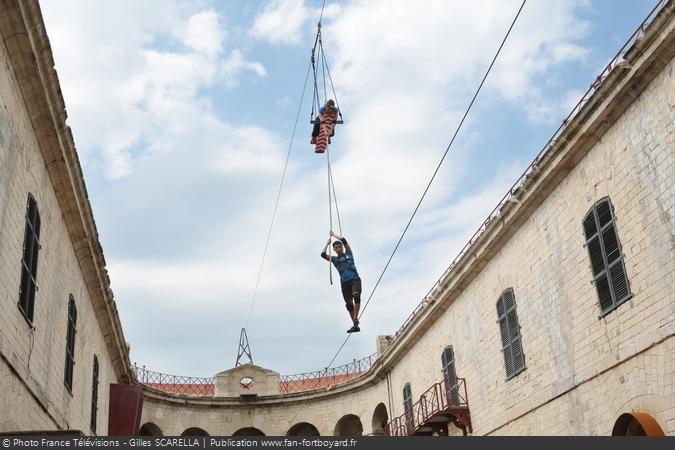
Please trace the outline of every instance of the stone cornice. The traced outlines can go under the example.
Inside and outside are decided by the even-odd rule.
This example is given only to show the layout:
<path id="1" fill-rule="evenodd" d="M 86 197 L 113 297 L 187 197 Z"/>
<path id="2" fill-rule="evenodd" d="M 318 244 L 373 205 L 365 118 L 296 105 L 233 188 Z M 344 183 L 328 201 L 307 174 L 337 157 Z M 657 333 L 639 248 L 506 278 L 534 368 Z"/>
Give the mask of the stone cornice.
<path id="1" fill-rule="evenodd" d="M 0 33 L 6 47 L 50 178 L 77 258 L 118 380 L 129 381 L 131 372 L 131 365 L 121 325 L 111 289 L 105 261 L 71 131 L 66 122 L 67 114 L 57 75 L 49 42 L 37 0 L 0 0 Z"/>

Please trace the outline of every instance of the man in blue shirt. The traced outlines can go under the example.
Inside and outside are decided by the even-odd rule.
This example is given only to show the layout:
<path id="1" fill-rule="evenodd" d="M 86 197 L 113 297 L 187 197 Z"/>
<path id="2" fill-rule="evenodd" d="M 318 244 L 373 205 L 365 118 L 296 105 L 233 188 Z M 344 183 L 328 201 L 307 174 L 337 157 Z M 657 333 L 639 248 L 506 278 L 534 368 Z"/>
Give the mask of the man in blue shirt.
<path id="1" fill-rule="evenodd" d="M 332 262 L 340 274 L 342 292 L 346 307 L 353 322 L 353 326 L 346 332 L 351 333 L 360 331 L 358 318 L 359 314 L 361 298 L 361 280 L 355 266 L 352 250 L 346 239 L 330 230 L 330 235 L 337 239 L 332 245 L 336 255 L 329 258 L 327 254 L 328 247 L 331 243 L 331 239 L 329 238 L 321 254 L 321 257 Z"/>

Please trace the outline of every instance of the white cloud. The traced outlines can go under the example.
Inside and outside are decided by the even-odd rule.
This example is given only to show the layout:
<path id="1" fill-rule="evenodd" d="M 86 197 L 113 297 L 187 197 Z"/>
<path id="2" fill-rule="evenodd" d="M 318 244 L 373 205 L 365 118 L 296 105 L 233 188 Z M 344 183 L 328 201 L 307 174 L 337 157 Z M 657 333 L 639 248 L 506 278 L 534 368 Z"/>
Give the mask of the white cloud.
<path id="1" fill-rule="evenodd" d="M 205 53 L 210 56 L 218 55 L 222 51 L 222 46 L 225 36 L 224 28 L 220 25 L 220 19 L 217 13 L 212 10 L 205 10 L 191 16 L 188 20 L 187 24 L 183 37 L 185 43 L 196 51 Z"/>
<path id="2" fill-rule="evenodd" d="M 227 87 L 235 87 L 238 83 L 238 75 L 243 71 L 247 71 L 252 72 L 261 78 L 267 77 L 267 73 L 264 67 L 261 63 L 257 62 L 246 61 L 243 56 L 239 49 L 233 51 L 227 60 L 222 65 L 222 70 L 226 80 Z"/>
<path id="3" fill-rule="evenodd" d="M 267 40 L 272 43 L 277 44 L 295 44 L 299 43 L 302 35 L 302 28 L 307 20 L 310 16 L 310 11 L 306 6 L 304 0 L 271 0 L 267 4 L 262 12 L 256 19 L 254 23 L 252 32 L 255 37 Z"/>
<path id="4" fill-rule="evenodd" d="M 74 132 L 79 151 L 86 166 L 100 165 L 106 178 L 117 179 L 129 176 L 138 158 L 157 146 L 153 141 L 168 133 L 176 133 L 185 128 L 185 118 L 202 117 L 210 113 L 210 101 L 200 92 L 221 82 L 227 86 L 236 85 L 238 77 L 245 69 L 263 78 L 266 71 L 261 63 L 245 60 L 240 49 L 232 49 L 227 58 L 222 55 L 226 32 L 222 19 L 216 11 L 207 9 L 191 12 L 172 1 L 118 2 L 95 6 L 87 2 L 81 3 L 65 0 L 61 2 L 46 2 L 43 6 L 61 82 L 69 111 L 69 120 Z M 169 42 L 177 37 L 185 47 L 174 49 L 156 46 L 158 42 Z"/>

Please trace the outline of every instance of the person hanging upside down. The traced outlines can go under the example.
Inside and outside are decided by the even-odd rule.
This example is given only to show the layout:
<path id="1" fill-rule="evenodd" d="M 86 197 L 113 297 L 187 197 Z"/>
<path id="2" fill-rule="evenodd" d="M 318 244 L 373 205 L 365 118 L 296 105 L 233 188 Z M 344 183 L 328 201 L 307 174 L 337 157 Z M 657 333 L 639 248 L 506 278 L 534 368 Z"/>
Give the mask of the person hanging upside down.
<path id="1" fill-rule="evenodd" d="M 358 320 L 361 300 L 361 292 L 362 288 L 361 281 L 355 266 L 352 250 L 346 239 L 330 230 L 330 235 L 337 239 L 332 245 L 336 255 L 329 258 L 327 254 L 328 247 L 331 243 L 330 237 L 321 254 L 322 258 L 331 261 L 340 274 L 341 288 L 346 308 L 354 325 L 346 332 L 351 333 L 360 331 Z"/>
<path id="2" fill-rule="evenodd" d="M 335 122 L 337 121 L 338 109 L 336 108 L 334 100 L 330 99 L 319 109 L 319 113 L 316 119 L 315 118 L 312 134 L 311 143 L 316 145 L 315 153 L 323 153 L 331 142 L 331 137 L 334 136 L 335 126 Z"/>

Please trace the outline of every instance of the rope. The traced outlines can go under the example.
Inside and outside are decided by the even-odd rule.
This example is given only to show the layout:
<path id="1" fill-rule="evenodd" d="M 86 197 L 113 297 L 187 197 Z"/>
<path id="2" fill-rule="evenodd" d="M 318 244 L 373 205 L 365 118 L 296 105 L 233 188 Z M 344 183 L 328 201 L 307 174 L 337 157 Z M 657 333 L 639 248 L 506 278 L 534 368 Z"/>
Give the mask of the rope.
<path id="1" fill-rule="evenodd" d="M 329 213 L 329 221 L 330 225 L 329 230 L 332 230 L 333 226 L 332 214 L 332 210 L 331 183 L 332 179 L 330 169 L 330 163 L 329 152 L 330 144 L 327 144 L 326 148 L 327 164 L 328 195 Z M 329 245 L 329 254 L 328 252 L 329 260 L 328 258 L 329 276 L 330 284 L 333 285 L 332 272 L 332 245 Z M 330 142 L 330 137 L 328 137 L 328 141 Z"/>
<path id="2" fill-rule="evenodd" d="M 394 249 L 367 300 L 360 312 L 359 319 L 362 317 L 368 305 L 381 281 L 413 220 L 439 170 L 456 138 L 462 126 L 485 82 L 516 22 L 527 0 L 523 1 L 505 35 L 500 45 L 470 102 L 447 147 L 412 214 L 399 239 Z M 329 368 L 337 357 L 351 336 L 350 333 L 340 347 L 328 365 Z"/>
<path id="3" fill-rule="evenodd" d="M 250 306 L 245 328 L 248 328 L 251 318 L 254 305 L 259 287 L 261 277 L 273 227 L 286 174 L 289 160 L 296 132 L 302 106 L 305 94 L 310 71 L 311 65 L 308 65 L 306 76 L 299 104 L 291 137 L 287 152 L 286 158 L 278 191 L 268 232 L 262 259 L 253 295 Z"/>
<path id="4" fill-rule="evenodd" d="M 324 62 L 326 71 L 331 87 L 331 89 L 333 93 L 333 97 L 335 100 L 337 110 L 341 121 L 343 120 L 341 110 L 339 106 L 339 102 L 337 96 L 332 79 L 327 61 L 326 61 L 324 57 Z"/>
<path id="5" fill-rule="evenodd" d="M 331 181 L 334 202 L 336 211 L 339 229 L 340 235 L 342 235 L 342 231 L 341 220 L 339 211 L 337 198 L 336 195 L 335 186 L 332 175 L 332 169 L 329 161 L 328 163 L 329 167 L 329 174 Z"/>

